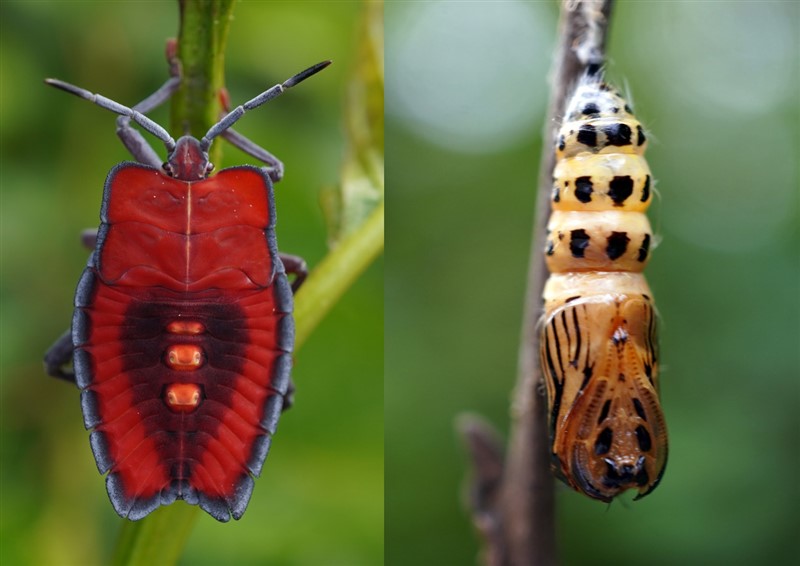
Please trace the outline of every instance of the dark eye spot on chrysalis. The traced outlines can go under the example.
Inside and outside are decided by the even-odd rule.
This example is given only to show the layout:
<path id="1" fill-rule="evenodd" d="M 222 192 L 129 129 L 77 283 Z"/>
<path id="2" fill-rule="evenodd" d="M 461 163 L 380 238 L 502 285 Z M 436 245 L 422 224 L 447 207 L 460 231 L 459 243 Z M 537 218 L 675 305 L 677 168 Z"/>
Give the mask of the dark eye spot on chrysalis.
<path id="1" fill-rule="evenodd" d="M 589 124 L 585 124 L 580 127 L 578 132 L 577 139 L 578 142 L 589 147 L 594 148 L 597 146 L 597 132 L 595 127 Z"/>
<path id="2" fill-rule="evenodd" d="M 560 202 L 560 193 L 559 188 L 558 186 L 554 186 L 552 192 L 552 198 L 553 202 L 557 203 Z"/>
<path id="3" fill-rule="evenodd" d="M 607 145 L 616 146 L 623 146 L 631 144 L 631 137 L 632 133 L 630 128 L 627 124 L 621 123 L 615 123 L 602 128 L 607 138 Z"/>
<path id="4" fill-rule="evenodd" d="M 545 252 L 547 256 L 552 256 L 554 253 L 554 243 L 552 240 L 548 239 L 547 241 L 546 250 Z"/>
<path id="5" fill-rule="evenodd" d="M 650 175 L 646 175 L 645 180 L 645 182 L 642 191 L 641 202 L 645 202 L 648 200 L 650 193 Z"/>
<path id="6" fill-rule="evenodd" d="M 576 178 L 575 182 L 575 195 L 578 200 L 583 203 L 588 203 L 591 201 L 593 190 L 593 184 L 590 176 L 584 176 Z"/>
<path id="7" fill-rule="evenodd" d="M 609 452 L 613 439 L 613 433 L 610 428 L 606 427 L 600 433 L 597 438 L 595 442 L 594 449 L 595 455 L 603 455 Z"/>
<path id="8" fill-rule="evenodd" d="M 619 258 L 626 252 L 628 244 L 630 240 L 626 232 L 612 232 L 608 238 L 606 252 L 609 259 L 613 261 Z"/>
<path id="9" fill-rule="evenodd" d="M 649 250 L 650 244 L 650 234 L 645 234 L 641 245 L 639 249 L 637 260 L 640 262 L 644 262 L 647 258 Z"/>
<path id="10" fill-rule="evenodd" d="M 633 180 L 630 176 L 624 175 L 626 176 L 614 176 L 610 182 L 608 194 L 615 206 L 619 207 L 623 206 L 625 201 L 630 197 L 633 192 Z"/>
<path id="11" fill-rule="evenodd" d="M 633 114 L 633 111 L 630 105 L 629 104 L 625 104 L 624 108 L 627 113 L 629 114 Z"/>
<path id="12" fill-rule="evenodd" d="M 644 144 L 646 140 L 646 138 L 643 129 L 640 124 L 637 127 L 637 145 L 640 146 Z"/>
<path id="13" fill-rule="evenodd" d="M 642 452 L 649 452 L 652 446 L 651 438 L 648 432 L 644 426 L 640 425 L 636 428 L 635 432 L 639 446 Z"/>
<path id="14" fill-rule="evenodd" d="M 649 477 L 646 469 L 643 465 L 638 472 L 635 477 L 636 484 L 641 487 L 647 485 L 649 482 Z"/>
<path id="15" fill-rule="evenodd" d="M 647 418 L 642 405 L 641 401 L 637 398 L 633 398 L 632 402 L 636 413 L 642 420 L 647 421 Z"/>
<path id="16" fill-rule="evenodd" d="M 584 258 L 585 249 L 589 246 L 590 239 L 585 230 L 581 229 L 571 230 L 570 237 L 570 248 L 572 256 L 576 258 Z"/>
<path id="17" fill-rule="evenodd" d="M 561 136 L 559 136 L 558 144 L 558 148 L 561 152 L 562 151 L 565 149 L 565 138 L 562 134 Z"/>
<path id="18" fill-rule="evenodd" d="M 597 425 L 601 424 L 607 417 L 609 413 L 611 401 L 610 399 L 607 399 L 602 407 L 601 412 L 598 418 Z"/>

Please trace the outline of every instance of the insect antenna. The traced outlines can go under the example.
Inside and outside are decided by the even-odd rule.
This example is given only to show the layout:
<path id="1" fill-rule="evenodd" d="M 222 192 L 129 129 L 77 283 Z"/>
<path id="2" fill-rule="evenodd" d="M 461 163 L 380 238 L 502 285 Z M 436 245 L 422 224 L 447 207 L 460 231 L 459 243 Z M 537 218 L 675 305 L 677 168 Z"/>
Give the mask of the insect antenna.
<path id="1" fill-rule="evenodd" d="M 223 133 L 242 117 L 246 111 L 251 110 L 260 106 L 272 99 L 277 97 L 288 89 L 317 73 L 332 63 L 329 61 L 323 61 L 293 76 L 284 82 L 276 85 L 272 87 L 250 100 L 239 106 L 230 112 L 221 120 L 211 128 L 201 140 L 201 148 L 206 152 L 210 146 L 213 139 Z"/>
<path id="2" fill-rule="evenodd" d="M 175 141 L 164 128 L 146 116 L 137 111 L 116 102 L 101 95 L 96 94 L 76 86 L 57 79 L 47 78 L 45 83 L 87 100 L 103 108 L 124 116 L 128 117 L 159 139 L 164 143 L 169 153 L 175 148 Z"/>

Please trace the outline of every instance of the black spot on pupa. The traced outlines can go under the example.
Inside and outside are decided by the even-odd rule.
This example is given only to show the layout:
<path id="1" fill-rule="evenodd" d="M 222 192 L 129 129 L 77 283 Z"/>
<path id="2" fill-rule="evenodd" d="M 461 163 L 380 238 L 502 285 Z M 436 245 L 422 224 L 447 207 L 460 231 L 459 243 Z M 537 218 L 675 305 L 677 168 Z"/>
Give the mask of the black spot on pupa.
<path id="1" fill-rule="evenodd" d="M 641 202 L 646 202 L 650 195 L 650 175 L 646 175 L 644 185 L 642 191 Z"/>
<path id="2" fill-rule="evenodd" d="M 553 202 L 557 203 L 560 202 L 560 194 L 559 187 L 554 185 L 552 193 L 552 198 Z"/>
<path id="3" fill-rule="evenodd" d="M 639 446 L 642 452 L 647 452 L 652 448 L 652 443 L 650 435 L 645 427 L 639 424 L 635 430 L 635 432 Z"/>
<path id="4" fill-rule="evenodd" d="M 594 449 L 595 455 L 599 456 L 608 453 L 611 447 L 613 440 L 613 433 L 610 428 L 606 427 L 600 433 L 597 438 L 595 442 Z"/>
<path id="5" fill-rule="evenodd" d="M 644 367 L 646 376 L 647 376 L 650 381 L 652 382 L 652 367 L 649 363 L 645 363 Z"/>
<path id="6" fill-rule="evenodd" d="M 548 239 L 547 241 L 546 250 L 545 252 L 547 256 L 552 256 L 554 253 L 554 245 L 553 241 Z"/>
<path id="7" fill-rule="evenodd" d="M 610 409 L 611 400 L 607 399 L 604 404 L 602 408 L 599 416 L 597 422 L 598 425 L 602 423 L 607 417 Z"/>
<path id="8" fill-rule="evenodd" d="M 593 367 L 587 364 L 583 370 L 584 378 L 580 387 L 580 390 L 583 390 L 586 386 L 591 378 L 593 374 Z"/>
<path id="9" fill-rule="evenodd" d="M 624 175 L 626 176 L 614 176 L 610 182 L 608 194 L 614 203 L 614 206 L 621 207 L 633 192 L 633 180 L 630 176 Z"/>
<path id="10" fill-rule="evenodd" d="M 600 110 L 596 103 L 592 102 L 588 102 L 582 109 L 581 112 L 583 115 L 590 116 L 599 114 Z"/>
<path id="11" fill-rule="evenodd" d="M 647 418 L 642 404 L 639 399 L 634 397 L 632 401 L 635 410 L 637 414 L 642 420 L 647 421 Z"/>
<path id="12" fill-rule="evenodd" d="M 561 135 L 560 137 L 559 135 L 558 146 L 559 151 L 563 151 L 565 148 L 565 139 L 563 135 Z"/>
<path id="13" fill-rule="evenodd" d="M 623 146 L 631 144 L 631 137 L 632 133 L 630 128 L 627 124 L 621 123 L 615 123 L 604 127 L 603 131 L 607 138 L 607 145 L 616 146 Z"/>
<path id="14" fill-rule="evenodd" d="M 575 295 L 577 296 L 572 296 L 565 299 L 565 304 L 569 303 L 580 298 L 581 296 L 579 295 Z"/>
<path id="15" fill-rule="evenodd" d="M 625 104 L 624 109 L 628 114 L 633 114 L 633 111 L 630 105 L 629 104 Z"/>
<path id="16" fill-rule="evenodd" d="M 559 232 L 558 235 L 558 240 L 561 241 L 563 240 L 564 236 L 563 232 Z"/>
<path id="17" fill-rule="evenodd" d="M 597 146 L 597 132 L 595 127 L 589 124 L 585 124 L 580 127 L 578 132 L 577 139 L 578 142 L 589 147 L 593 148 Z"/>
<path id="18" fill-rule="evenodd" d="M 649 477 L 646 469 L 643 465 L 637 474 L 636 473 L 635 479 L 637 486 L 643 487 L 649 483 Z"/>
<path id="19" fill-rule="evenodd" d="M 637 260 L 640 262 L 644 262 L 647 258 L 649 250 L 650 244 L 651 239 L 649 234 L 645 234 L 641 245 L 639 249 Z"/>
<path id="20" fill-rule="evenodd" d="M 589 245 L 590 239 L 585 230 L 581 229 L 571 230 L 570 237 L 570 249 L 573 257 L 578 258 L 583 258 L 585 250 Z"/>
<path id="21" fill-rule="evenodd" d="M 625 254 L 630 239 L 626 232 L 612 232 L 607 241 L 606 253 L 609 259 L 613 261 Z"/>
<path id="22" fill-rule="evenodd" d="M 637 125 L 637 145 L 640 146 L 644 144 L 646 140 L 646 138 L 643 129 L 641 125 Z"/>
<path id="23" fill-rule="evenodd" d="M 593 185 L 590 176 L 583 176 L 577 178 L 575 182 L 575 195 L 578 200 L 583 203 L 588 203 L 591 201 L 591 197 L 593 190 Z"/>
<path id="24" fill-rule="evenodd" d="M 619 108 L 615 106 L 610 109 L 610 111 L 611 113 L 616 114 L 619 112 Z"/>

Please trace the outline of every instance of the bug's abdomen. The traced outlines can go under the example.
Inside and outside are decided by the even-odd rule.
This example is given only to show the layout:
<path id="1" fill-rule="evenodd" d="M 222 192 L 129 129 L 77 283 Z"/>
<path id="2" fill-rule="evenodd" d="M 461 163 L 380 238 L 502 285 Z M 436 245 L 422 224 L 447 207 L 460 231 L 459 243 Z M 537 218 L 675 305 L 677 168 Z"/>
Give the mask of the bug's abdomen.
<path id="1" fill-rule="evenodd" d="M 587 100 L 590 111 L 598 110 L 595 115 L 565 122 L 559 133 L 558 160 L 554 173 L 552 200 L 553 211 L 548 226 L 546 260 L 551 273 L 579 271 L 642 271 L 649 257 L 652 232 L 645 212 L 652 199 L 650 170 L 643 156 L 646 143 L 643 132 L 632 136 L 631 132 L 641 132 L 641 125 L 618 105 L 616 118 L 601 117 L 599 105 Z M 591 131 L 591 136 L 580 134 Z M 621 137 L 620 130 L 627 134 Z"/>
<path id="2" fill-rule="evenodd" d="M 252 475 L 259 475 L 287 392 L 293 343 L 292 294 L 276 252 L 271 187 L 264 175 L 255 168 L 226 169 L 211 179 L 189 184 L 171 179 L 150 168 L 125 163 L 112 172 L 107 182 L 97 249 L 79 285 L 73 331 L 77 383 L 81 387 L 84 416 L 100 471 L 109 473 L 107 483 L 112 502 L 119 514 L 136 519 L 178 498 L 197 503 L 219 520 L 242 516 L 252 491 Z"/>
<path id="3" fill-rule="evenodd" d="M 647 143 L 644 131 L 621 96 L 595 77 L 586 77 L 571 100 L 557 142 L 552 198 L 545 257 L 551 275 L 544 290 L 545 318 L 541 335 L 541 362 L 548 393 L 551 443 L 555 472 L 573 488 L 593 498 L 608 501 L 625 489 L 636 488 L 642 496 L 650 492 L 659 483 L 667 458 L 666 429 L 658 398 L 658 367 L 655 308 L 642 272 L 649 259 L 653 235 L 645 212 L 652 199 L 651 174 L 643 155 Z"/>

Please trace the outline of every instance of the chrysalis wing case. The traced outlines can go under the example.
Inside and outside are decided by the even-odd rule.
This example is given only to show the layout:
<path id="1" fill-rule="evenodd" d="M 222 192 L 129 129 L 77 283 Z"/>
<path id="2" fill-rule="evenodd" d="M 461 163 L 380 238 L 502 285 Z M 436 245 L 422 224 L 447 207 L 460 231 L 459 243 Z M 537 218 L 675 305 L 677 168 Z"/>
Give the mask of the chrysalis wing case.
<path id="1" fill-rule="evenodd" d="M 637 499 L 651 492 L 661 480 L 667 458 L 667 431 L 658 396 L 658 358 L 655 311 L 652 296 L 642 272 L 649 258 L 652 234 L 645 212 L 652 199 L 651 175 L 643 154 L 647 144 L 643 129 L 621 94 L 603 82 L 599 74 L 584 76 L 567 107 L 557 140 L 551 215 L 545 253 L 550 275 L 544 290 L 545 315 L 541 333 L 541 362 L 547 390 L 552 458 L 556 474 L 572 488 L 592 498 L 607 502 L 626 489 L 638 489 Z"/>
<path id="2" fill-rule="evenodd" d="M 305 264 L 298 258 L 277 253 L 273 183 L 282 177 L 283 166 L 275 157 L 229 128 L 248 110 L 259 106 L 330 64 L 323 61 L 231 111 L 200 140 L 186 135 L 175 142 L 164 129 L 142 115 L 169 98 L 180 82 L 175 63 L 172 77 L 156 93 L 132 109 L 52 78 L 45 81 L 119 114 L 118 133 L 138 162 L 115 165 L 108 176 L 103 195 L 100 228 L 92 239 L 95 248 L 77 287 L 72 327 L 44 357 L 49 374 L 74 381 L 81 390 L 81 407 L 99 472 L 108 474 L 106 482 L 111 503 L 120 516 L 136 520 L 178 499 L 197 505 L 221 522 L 242 517 L 253 491 L 253 476 L 259 476 L 282 410 L 288 406 L 294 337 L 293 292 L 305 276 Z M 210 178 L 209 147 L 216 136 L 222 136 L 267 165 L 230 167 Z M 130 124 L 131 119 L 164 142 L 169 153 L 165 164 Z M 74 359 L 74 374 L 62 366 Z M 289 284 L 286 272 L 295 273 L 294 285 Z"/>

